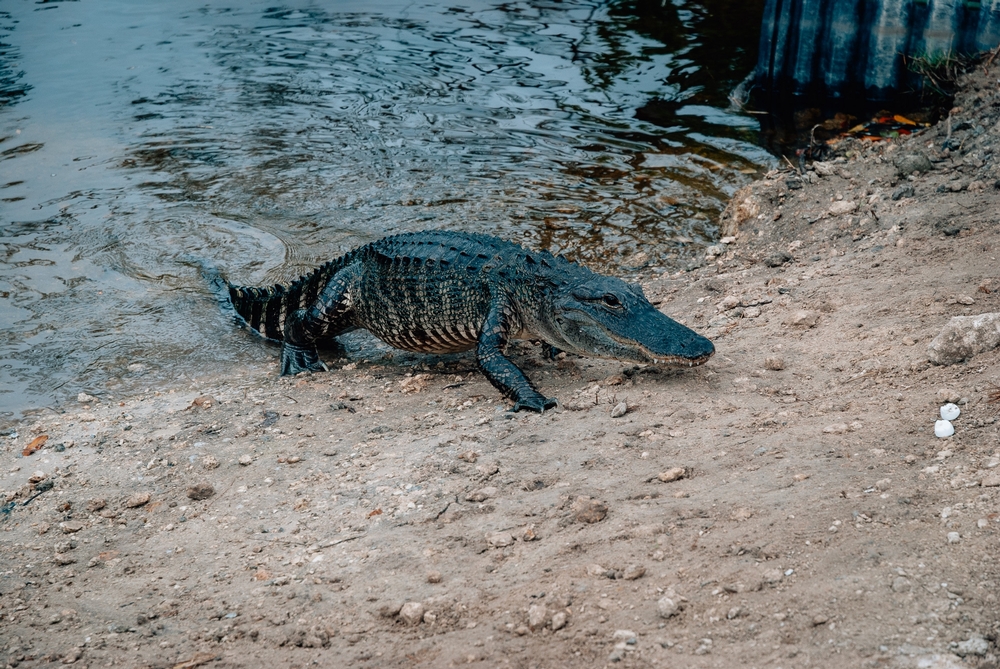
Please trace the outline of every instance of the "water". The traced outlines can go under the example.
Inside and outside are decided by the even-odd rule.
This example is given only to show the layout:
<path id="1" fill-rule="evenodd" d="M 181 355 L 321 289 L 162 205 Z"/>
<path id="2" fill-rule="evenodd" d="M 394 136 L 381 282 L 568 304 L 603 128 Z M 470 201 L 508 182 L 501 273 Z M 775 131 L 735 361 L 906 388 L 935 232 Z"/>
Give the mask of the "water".
<path id="1" fill-rule="evenodd" d="M 757 122 L 727 110 L 726 94 L 753 66 L 762 1 L 658 2 L 422 2 L 241 3 L 6 0 L 0 11 L 0 420 L 86 392 L 116 393 L 271 360 L 275 351 L 236 329 L 219 311 L 186 258 L 213 259 L 233 280 L 250 284 L 287 280 L 354 246 L 393 232 L 440 228 L 488 232 L 567 255 L 609 272 L 626 272 L 641 251 L 653 267 L 669 268 L 692 256 L 717 233 L 712 223 L 728 196 L 774 160 L 755 145 Z"/>

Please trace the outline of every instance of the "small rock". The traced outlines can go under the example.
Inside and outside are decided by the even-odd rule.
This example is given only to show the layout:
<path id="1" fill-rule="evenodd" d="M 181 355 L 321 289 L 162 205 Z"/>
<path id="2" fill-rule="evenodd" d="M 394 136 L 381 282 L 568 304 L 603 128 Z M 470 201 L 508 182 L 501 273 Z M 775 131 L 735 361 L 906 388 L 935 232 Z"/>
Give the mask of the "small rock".
<path id="1" fill-rule="evenodd" d="M 911 582 L 906 578 L 902 576 L 897 576 L 893 581 L 891 585 L 892 592 L 901 593 L 909 592 L 911 588 Z"/>
<path id="2" fill-rule="evenodd" d="M 436 622 L 437 616 L 435 613 L 429 611 L 423 614 L 423 622 L 428 624 L 432 624 Z"/>
<path id="3" fill-rule="evenodd" d="M 612 639 L 615 641 L 622 641 L 628 643 L 637 641 L 638 635 L 633 631 L 624 629 L 620 629 L 613 632 Z"/>
<path id="4" fill-rule="evenodd" d="M 187 493 L 187 497 L 193 500 L 203 500 L 212 497 L 215 493 L 214 488 L 210 483 L 204 482 L 200 482 L 188 488 Z"/>
<path id="5" fill-rule="evenodd" d="M 956 644 L 955 650 L 956 654 L 962 657 L 966 657 L 970 655 L 981 656 L 985 656 L 989 650 L 989 642 L 981 636 L 974 634 L 967 640 Z"/>
<path id="6" fill-rule="evenodd" d="M 988 519 L 984 518 L 981 518 L 977 520 L 977 528 L 980 529 L 985 529 L 988 527 L 989 523 Z"/>
<path id="7" fill-rule="evenodd" d="M 995 470 L 989 474 L 984 477 L 981 482 L 981 487 L 1000 487 L 1000 470 Z"/>
<path id="8" fill-rule="evenodd" d="M 735 619 L 740 616 L 742 612 L 742 607 L 736 606 L 729 609 L 727 613 L 727 619 L 731 620 Z"/>
<path id="9" fill-rule="evenodd" d="M 218 459 L 210 455 L 206 455 L 202 460 L 202 464 L 203 468 L 211 470 L 219 467 L 220 463 Z"/>
<path id="10" fill-rule="evenodd" d="M 386 618 L 395 618 L 400 612 L 404 604 L 403 602 L 395 602 L 381 606 L 379 610 L 379 615 Z"/>
<path id="11" fill-rule="evenodd" d="M 253 457 L 249 454 L 243 454 L 238 458 L 238 463 L 243 466 L 247 466 L 251 465 L 253 461 Z"/>
<path id="12" fill-rule="evenodd" d="M 936 396 L 939 403 L 956 403 L 961 400 L 961 395 L 955 390 L 948 388 L 942 388 L 937 391 Z"/>
<path id="13" fill-rule="evenodd" d="M 486 478 L 488 478 L 499 472 L 499 466 L 494 463 L 485 463 L 477 466 L 476 469 L 480 475 Z"/>
<path id="14" fill-rule="evenodd" d="M 762 577 L 765 583 L 773 585 L 779 583 L 783 579 L 784 575 L 780 569 L 774 568 L 763 571 Z"/>
<path id="15" fill-rule="evenodd" d="M 488 532 L 485 537 L 488 545 L 495 548 L 500 548 L 509 546 L 514 543 L 514 537 L 508 532 L 500 531 Z"/>
<path id="16" fill-rule="evenodd" d="M 604 502 L 584 496 L 579 496 L 573 505 L 574 516 L 578 522 L 591 523 L 601 522 L 607 516 L 608 510 L 608 506 Z"/>
<path id="17" fill-rule="evenodd" d="M 672 482 L 684 478 L 687 472 L 684 467 L 673 467 L 658 474 L 657 477 L 660 482 Z"/>
<path id="18" fill-rule="evenodd" d="M 473 450 L 469 450 L 458 455 L 458 459 L 465 461 L 469 463 L 475 463 L 477 459 L 479 454 Z"/>
<path id="19" fill-rule="evenodd" d="M 441 572 L 436 570 L 428 572 L 426 579 L 428 583 L 434 584 L 441 583 L 443 578 Z"/>
<path id="20" fill-rule="evenodd" d="M 881 491 L 885 491 L 889 489 L 891 484 L 891 479 L 885 478 L 876 482 L 875 486 L 877 490 Z"/>
<path id="21" fill-rule="evenodd" d="M 96 402 L 97 398 L 84 392 L 80 392 L 77 397 L 77 401 L 84 404 Z"/>
<path id="22" fill-rule="evenodd" d="M 978 354 L 1000 346 L 1000 313 L 983 313 L 975 316 L 954 316 L 928 346 L 928 358 L 932 363 L 940 365 L 951 365 L 968 359 Z"/>
<path id="23" fill-rule="evenodd" d="M 565 627 L 567 623 L 567 617 L 566 613 L 561 611 L 553 614 L 551 621 L 551 627 L 553 631 L 557 631 Z"/>
<path id="24" fill-rule="evenodd" d="M 635 580 L 641 578 L 646 572 L 646 567 L 639 565 L 631 565 L 623 572 L 623 578 L 626 580 Z"/>
<path id="25" fill-rule="evenodd" d="M 896 156 L 893 162 L 900 174 L 904 176 L 917 172 L 928 172 L 934 168 L 926 155 L 919 153 L 904 153 Z"/>
<path id="26" fill-rule="evenodd" d="M 793 256 L 789 253 L 783 251 L 779 251 L 766 257 L 764 261 L 765 265 L 769 267 L 779 267 L 793 260 Z"/>
<path id="27" fill-rule="evenodd" d="M 497 494 L 498 490 L 496 487 L 489 486 L 469 493 L 466 497 L 467 501 L 481 502 L 493 497 Z"/>
<path id="28" fill-rule="evenodd" d="M 788 320 L 787 324 L 792 327 L 802 329 L 815 328 L 819 321 L 819 314 L 808 310 L 798 310 L 793 313 Z"/>
<path id="29" fill-rule="evenodd" d="M 830 434 L 842 434 L 847 432 L 849 428 L 846 423 L 839 423 L 835 424 L 829 425 L 823 428 L 823 433 Z"/>
<path id="30" fill-rule="evenodd" d="M 138 508 L 148 503 L 151 498 L 151 494 L 148 492 L 139 492 L 132 495 L 126 500 L 125 505 L 128 508 Z"/>
<path id="31" fill-rule="evenodd" d="M 59 525 L 63 532 L 63 533 L 68 534 L 75 533 L 81 531 L 86 526 L 80 521 L 68 521 L 60 524 Z"/>
<path id="32" fill-rule="evenodd" d="M 665 596 L 659 599 L 657 605 L 657 613 L 662 618 L 669 618 L 679 613 L 680 609 L 679 603 L 673 598 Z"/>
<path id="33" fill-rule="evenodd" d="M 961 535 L 957 532 L 949 532 L 947 535 L 947 540 L 948 544 L 958 544 L 961 540 Z"/>
<path id="34" fill-rule="evenodd" d="M 83 649 L 79 647 L 73 647 L 65 654 L 63 656 L 61 663 L 64 664 L 72 664 L 78 661 L 82 657 L 83 653 Z"/>
<path id="35" fill-rule="evenodd" d="M 617 418 L 623 416 L 627 413 L 628 409 L 626 401 L 622 401 L 613 408 L 611 412 L 611 418 Z"/>
<path id="36" fill-rule="evenodd" d="M 89 501 L 86 506 L 86 510 L 91 513 L 95 513 L 105 508 L 106 506 L 106 500 L 102 498 L 94 498 Z"/>
<path id="37" fill-rule="evenodd" d="M 813 626 L 818 626 L 826 624 L 829 620 L 829 618 L 822 614 L 817 614 L 812 618 L 811 622 Z"/>
<path id="38" fill-rule="evenodd" d="M 608 656 L 608 661 L 612 663 L 617 663 L 621 661 L 625 657 L 625 653 L 623 649 L 614 649 Z"/>
<path id="39" fill-rule="evenodd" d="M 903 184 L 894 189 L 891 195 L 891 200 L 896 201 L 906 197 L 913 197 L 915 194 L 915 190 L 912 184 Z"/>
<path id="40" fill-rule="evenodd" d="M 783 358 L 775 356 L 770 356 L 765 358 L 764 365 L 765 369 L 773 371 L 781 371 L 786 367 Z"/>
<path id="41" fill-rule="evenodd" d="M 302 458 L 297 455 L 293 455 L 286 458 L 285 461 L 290 464 L 294 464 L 300 462 Z"/>
<path id="42" fill-rule="evenodd" d="M 606 575 L 608 570 L 601 565 L 595 563 L 587 566 L 586 570 L 588 575 L 595 576 L 602 576 Z"/>
<path id="43" fill-rule="evenodd" d="M 534 604 L 529 607 L 528 614 L 528 627 L 532 630 L 538 630 L 544 626 L 548 617 L 547 607 L 543 604 Z"/>
<path id="44" fill-rule="evenodd" d="M 832 203 L 829 209 L 830 216 L 837 216 L 851 213 L 857 209 L 857 204 L 852 201 L 843 200 Z"/>
<path id="45" fill-rule="evenodd" d="M 949 403 L 941 406 L 940 409 L 940 415 L 942 420 L 952 421 L 959 417 L 961 413 L 960 407 L 953 403 Z"/>
<path id="46" fill-rule="evenodd" d="M 423 604 L 418 602 L 406 602 L 401 608 L 399 612 L 399 616 L 407 625 L 414 626 L 419 624 L 423 619 L 425 612 Z"/>

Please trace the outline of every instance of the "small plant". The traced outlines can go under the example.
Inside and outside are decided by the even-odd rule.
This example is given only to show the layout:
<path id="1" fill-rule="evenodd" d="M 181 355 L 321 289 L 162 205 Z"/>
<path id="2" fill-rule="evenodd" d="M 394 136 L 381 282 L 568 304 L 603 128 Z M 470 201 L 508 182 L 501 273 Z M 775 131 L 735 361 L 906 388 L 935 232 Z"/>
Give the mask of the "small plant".
<path id="1" fill-rule="evenodd" d="M 921 78 L 921 92 L 930 94 L 937 97 L 949 99 L 954 96 L 959 76 L 965 72 L 977 62 L 979 58 L 974 55 L 960 54 L 949 52 L 928 53 L 909 56 L 903 55 L 906 68 Z"/>

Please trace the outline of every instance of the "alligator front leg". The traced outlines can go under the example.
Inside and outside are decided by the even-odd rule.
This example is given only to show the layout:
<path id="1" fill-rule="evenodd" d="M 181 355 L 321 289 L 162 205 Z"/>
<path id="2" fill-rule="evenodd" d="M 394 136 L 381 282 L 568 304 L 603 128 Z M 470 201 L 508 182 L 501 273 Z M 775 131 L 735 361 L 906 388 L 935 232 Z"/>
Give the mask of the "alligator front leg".
<path id="1" fill-rule="evenodd" d="M 504 353 L 512 331 L 514 319 L 513 312 L 506 300 L 501 298 L 495 301 L 482 327 L 477 349 L 477 360 L 479 368 L 486 377 L 505 397 L 514 401 L 513 411 L 527 409 L 539 412 L 556 407 L 557 401 L 553 398 L 547 398 L 538 392 L 525 375 Z"/>
<path id="2" fill-rule="evenodd" d="M 321 339 L 333 337 L 351 328 L 350 318 L 353 305 L 349 287 L 355 272 L 354 268 L 346 268 L 333 276 L 317 297 L 315 303 L 306 309 L 299 309 L 287 316 L 284 326 L 281 359 L 281 376 L 292 375 L 307 371 L 311 372 L 328 371 L 327 366 L 320 360 L 316 344 Z"/>

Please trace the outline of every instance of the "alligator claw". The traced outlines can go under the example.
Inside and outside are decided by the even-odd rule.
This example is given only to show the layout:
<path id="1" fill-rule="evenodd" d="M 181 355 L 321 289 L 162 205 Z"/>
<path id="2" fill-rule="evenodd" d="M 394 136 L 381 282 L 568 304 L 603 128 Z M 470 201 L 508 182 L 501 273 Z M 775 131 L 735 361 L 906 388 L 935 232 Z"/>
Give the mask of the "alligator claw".
<path id="1" fill-rule="evenodd" d="M 538 395 L 538 396 L 525 399 L 521 399 L 517 400 L 511 410 L 515 412 L 525 409 L 537 412 L 542 413 L 546 410 L 551 409 L 556 407 L 558 403 L 555 398 L 548 398 Z"/>
<path id="2" fill-rule="evenodd" d="M 303 372 L 314 372 L 329 371 L 327 366 L 321 361 L 315 347 L 299 347 L 285 342 L 282 347 L 281 358 L 281 376 L 294 375 Z"/>

